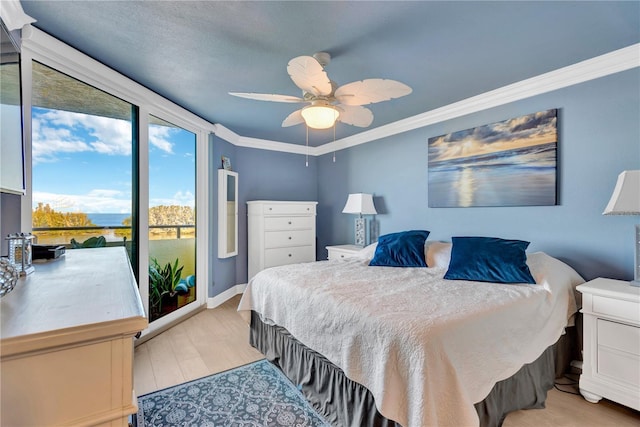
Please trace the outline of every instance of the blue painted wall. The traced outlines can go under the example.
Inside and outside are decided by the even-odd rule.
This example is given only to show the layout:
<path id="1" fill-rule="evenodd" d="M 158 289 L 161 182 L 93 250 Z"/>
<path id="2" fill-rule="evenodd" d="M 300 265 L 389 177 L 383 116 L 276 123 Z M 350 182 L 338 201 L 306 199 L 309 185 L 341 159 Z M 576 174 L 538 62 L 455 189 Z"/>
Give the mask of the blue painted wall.
<path id="1" fill-rule="evenodd" d="M 441 123 L 337 152 L 336 164 L 332 162 L 332 155 L 321 156 L 318 165 L 318 246 L 323 249 L 325 245 L 353 243 L 353 216 L 341 213 L 348 194 L 354 192 L 372 193 L 379 214 L 375 217 L 381 234 L 415 228 L 431 230 L 430 239 L 450 241 L 453 235 L 478 235 L 531 240 L 530 251 L 544 251 L 568 263 L 587 279 L 601 276 L 630 280 L 633 276 L 633 240 L 634 224 L 640 221 L 639 217 L 601 216 L 610 197 L 619 173 L 624 170 L 640 168 L 640 69 L 631 70 Z M 558 206 L 538 207 L 429 208 L 427 181 L 427 138 L 552 108 L 559 108 L 558 179 Z"/>
<path id="2" fill-rule="evenodd" d="M 217 240 L 217 192 L 218 180 L 216 170 L 211 174 L 210 191 L 211 196 L 210 251 L 211 256 L 210 269 L 211 283 L 208 296 L 212 297 L 238 284 L 247 283 L 247 201 L 260 200 L 316 201 L 318 197 L 317 186 L 317 158 L 309 157 L 309 165 L 305 167 L 305 156 L 294 154 L 254 149 L 243 147 L 237 147 L 213 135 L 209 138 L 212 145 L 210 163 L 215 170 L 220 168 L 222 155 L 230 157 L 233 170 L 238 172 L 239 229 L 238 236 L 239 249 L 238 256 L 225 259 L 218 259 Z"/>

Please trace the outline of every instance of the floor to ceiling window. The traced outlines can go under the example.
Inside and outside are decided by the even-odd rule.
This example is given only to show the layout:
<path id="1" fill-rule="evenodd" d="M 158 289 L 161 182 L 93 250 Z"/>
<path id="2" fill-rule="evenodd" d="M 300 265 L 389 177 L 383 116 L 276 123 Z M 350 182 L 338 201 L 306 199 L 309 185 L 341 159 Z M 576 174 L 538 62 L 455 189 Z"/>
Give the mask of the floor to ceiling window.
<path id="1" fill-rule="evenodd" d="M 32 226 L 40 244 L 60 244 L 75 248 L 125 245 L 132 257 L 132 228 L 134 156 L 137 129 L 134 120 L 135 106 L 33 60 L 32 67 L 31 127 L 32 131 L 31 155 L 32 159 Z"/>
<path id="2" fill-rule="evenodd" d="M 32 86 L 26 89 L 30 100 L 29 126 L 31 130 L 29 175 L 31 204 L 29 208 L 33 232 L 40 244 L 63 245 L 72 250 L 91 247 L 122 246 L 127 248 L 150 324 L 143 334 L 152 334 L 205 304 L 207 276 L 207 202 L 198 212 L 196 200 L 207 200 L 206 132 L 189 114 L 162 102 L 161 114 L 154 112 L 155 105 L 127 101 L 75 78 L 75 72 L 64 73 L 34 59 L 28 61 Z M 117 84 L 134 87 L 131 81 Z M 122 93 L 122 86 L 117 86 L 116 93 Z"/>

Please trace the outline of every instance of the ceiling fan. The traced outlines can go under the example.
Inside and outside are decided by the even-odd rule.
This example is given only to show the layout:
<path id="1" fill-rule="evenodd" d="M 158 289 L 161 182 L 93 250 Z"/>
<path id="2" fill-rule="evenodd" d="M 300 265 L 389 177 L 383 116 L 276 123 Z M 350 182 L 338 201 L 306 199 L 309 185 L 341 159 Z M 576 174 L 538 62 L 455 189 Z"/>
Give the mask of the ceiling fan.
<path id="1" fill-rule="evenodd" d="M 291 59 L 288 64 L 287 70 L 292 80 L 302 91 L 302 97 L 273 94 L 230 92 L 229 95 L 256 100 L 291 103 L 309 103 L 305 107 L 292 113 L 283 121 L 282 126 L 287 127 L 304 123 L 309 127 L 317 129 L 326 129 L 334 126 L 336 121 L 359 127 L 368 127 L 374 119 L 372 111 L 362 106 L 405 96 L 413 92 L 410 87 L 398 81 L 387 79 L 367 79 L 346 84 L 339 87 L 327 76 L 324 68 L 331 60 L 330 54 L 326 52 L 319 52 L 311 56 L 301 56 Z"/>

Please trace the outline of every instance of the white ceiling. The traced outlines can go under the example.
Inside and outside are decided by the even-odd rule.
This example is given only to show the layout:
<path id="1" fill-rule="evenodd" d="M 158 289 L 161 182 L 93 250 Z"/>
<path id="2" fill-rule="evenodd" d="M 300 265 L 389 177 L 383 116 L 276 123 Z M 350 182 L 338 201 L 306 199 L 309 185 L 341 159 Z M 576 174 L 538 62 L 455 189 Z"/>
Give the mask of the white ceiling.
<path id="1" fill-rule="evenodd" d="M 360 1 L 41 1 L 22 0 L 24 11 L 37 20 L 35 26 L 211 122 L 218 123 L 242 136 L 299 144 L 305 143 L 305 127 L 281 128 L 281 122 L 299 105 L 255 101 L 229 96 L 230 91 L 272 93 L 300 96 L 299 91 L 286 72 L 287 62 L 294 57 L 327 50 L 333 58 L 325 71 L 338 85 L 367 78 L 391 78 L 413 87 L 413 93 L 405 97 L 369 106 L 374 114 L 372 129 L 593 57 L 640 42 L 640 2 L 518 1 L 471 2 L 455 1 L 370 2 Z M 310 131 L 310 144 L 316 146 L 333 140 L 333 130 Z M 363 129 L 339 123 L 335 131 L 338 139 L 360 133 Z"/>

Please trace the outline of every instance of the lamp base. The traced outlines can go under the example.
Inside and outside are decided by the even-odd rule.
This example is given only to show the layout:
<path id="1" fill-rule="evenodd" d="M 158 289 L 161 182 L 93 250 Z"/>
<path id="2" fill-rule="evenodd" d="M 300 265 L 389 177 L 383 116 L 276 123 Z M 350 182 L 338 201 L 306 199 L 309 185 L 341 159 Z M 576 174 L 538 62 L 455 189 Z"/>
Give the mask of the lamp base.
<path id="1" fill-rule="evenodd" d="M 355 219 L 355 245 L 357 246 L 364 247 L 365 243 L 365 219 L 361 217 Z"/>

